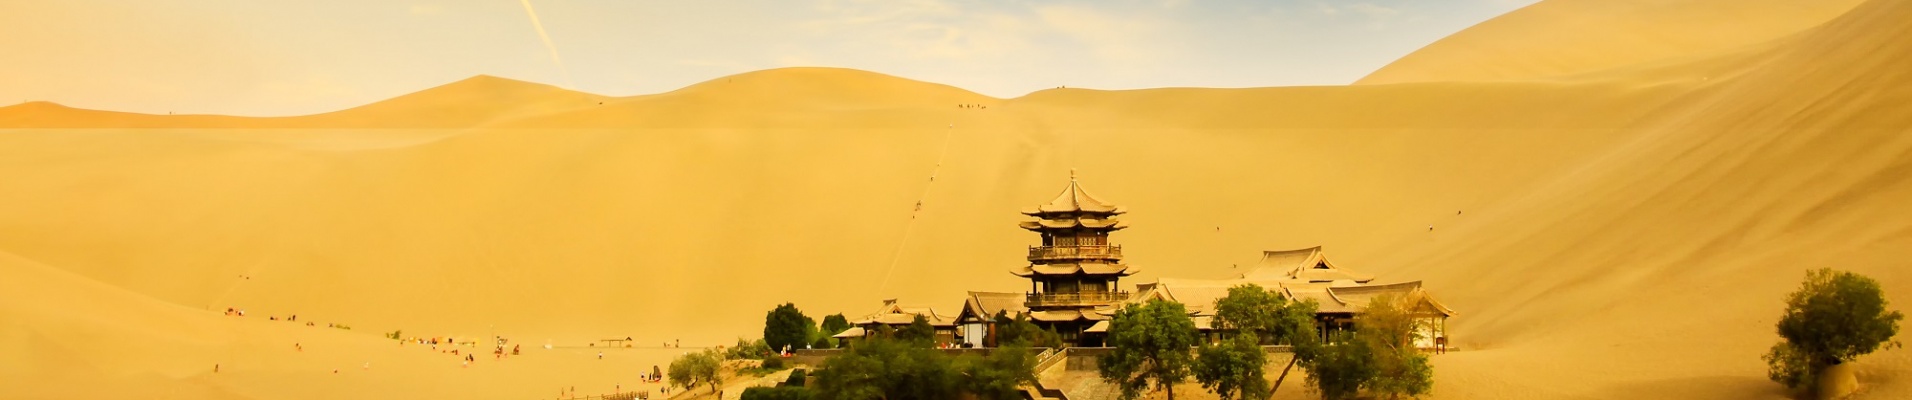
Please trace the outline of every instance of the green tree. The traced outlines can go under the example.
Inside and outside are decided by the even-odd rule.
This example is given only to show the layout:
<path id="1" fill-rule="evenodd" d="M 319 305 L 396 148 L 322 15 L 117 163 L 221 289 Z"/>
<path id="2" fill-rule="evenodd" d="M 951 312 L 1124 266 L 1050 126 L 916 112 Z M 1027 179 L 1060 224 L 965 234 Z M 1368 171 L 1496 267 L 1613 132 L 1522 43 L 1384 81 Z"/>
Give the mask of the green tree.
<path id="1" fill-rule="evenodd" d="M 1037 378 L 1034 373 L 1035 361 L 1034 354 L 1027 347 L 1017 346 L 997 347 L 985 357 L 966 355 L 958 358 L 956 362 L 962 377 L 960 383 L 963 390 L 983 400 L 1001 400 L 1022 399 L 1022 394 L 1018 386 L 1028 384 L 1034 384 Z"/>
<path id="2" fill-rule="evenodd" d="M 744 359 L 764 359 L 776 355 L 770 349 L 766 342 L 762 339 L 754 340 L 739 338 L 737 342 L 734 346 L 727 349 L 722 353 L 723 359 L 741 360 Z"/>
<path id="3" fill-rule="evenodd" d="M 924 399 L 928 400 L 953 399 L 959 394 L 960 373 L 953 367 L 950 358 L 939 351 L 888 338 L 876 337 L 857 343 L 842 354 L 826 359 L 816 374 L 816 391 L 820 398 L 848 400 L 883 399 Z"/>
<path id="4" fill-rule="evenodd" d="M 1351 335 L 1345 332 L 1337 334 L 1334 344 L 1323 346 L 1316 350 L 1305 363 L 1310 371 L 1309 381 L 1325 398 L 1331 400 L 1352 398 L 1365 389 L 1372 395 L 1394 398 L 1401 396 L 1417 397 L 1431 390 L 1433 370 L 1426 356 L 1413 347 L 1413 342 L 1418 336 L 1418 323 L 1406 306 L 1405 298 L 1392 295 L 1374 297 L 1355 319 L 1356 333 Z"/>
<path id="5" fill-rule="evenodd" d="M 786 349 L 799 349 L 810 342 L 810 333 L 814 328 L 814 321 L 805 315 L 792 303 L 786 303 L 776 307 L 767 313 L 763 330 L 764 342 L 772 352 L 780 352 Z"/>
<path id="6" fill-rule="evenodd" d="M 811 348 L 816 349 L 833 349 L 836 345 L 835 339 L 829 336 L 818 337 L 811 345 Z"/>
<path id="7" fill-rule="evenodd" d="M 1348 332 L 1339 332 L 1335 337 L 1334 344 L 1325 346 L 1321 350 L 1308 364 L 1308 381 L 1322 396 L 1324 400 L 1334 400 L 1351 399 L 1358 395 L 1362 386 L 1374 377 L 1375 369 L 1372 364 L 1373 357 L 1372 348 L 1366 341 L 1358 340 Z"/>
<path id="8" fill-rule="evenodd" d="M 1427 357 L 1413 346 L 1413 342 L 1421 337 L 1420 330 L 1421 324 L 1407 307 L 1407 298 L 1390 295 L 1382 295 L 1371 299 L 1370 303 L 1355 320 L 1359 339 L 1368 346 L 1372 359 L 1368 364 L 1375 372 L 1363 386 L 1373 394 L 1395 397 L 1402 395 L 1416 397 L 1432 389 L 1432 369 Z"/>
<path id="9" fill-rule="evenodd" d="M 708 384 L 714 394 L 723 381 L 720 372 L 722 355 L 714 350 L 703 351 L 684 354 L 673 360 L 667 374 L 671 382 L 687 390 L 700 384 Z"/>
<path id="10" fill-rule="evenodd" d="M 825 317 L 821 324 L 822 332 L 826 334 L 825 336 L 833 336 L 847 330 L 852 327 L 842 313 L 830 315 Z"/>
<path id="11" fill-rule="evenodd" d="M 1193 357 L 1190 350 L 1199 342 L 1198 333 L 1183 304 L 1157 299 L 1141 305 L 1130 305 L 1118 311 L 1110 322 L 1108 333 L 1108 343 L 1114 350 L 1098 358 L 1098 371 L 1102 379 L 1121 387 L 1123 400 L 1134 399 L 1152 385 L 1167 392 L 1169 400 L 1174 398 L 1173 385 L 1186 380 Z"/>
<path id="12" fill-rule="evenodd" d="M 1904 318 L 1900 312 L 1889 310 L 1879 283 L 1871 278 L 1849 272 L 1820 269 L 1810 271 L 1799 289 L 1788 296 L 1786 312 L 1776 326 L 1782 339 L 1763 357 L 1769 365 L 1769 378 L 1790 388 L 1814 389 L 1817 375 L 1826 368 L 1847 362 L 1884 347 L 1899 347 L 1899 343 L 1891 340 L 1898 332 L 1898 322 Z"/>
<path id="13" fill-rule="evenodd" d="M 1291 301 L 1279 293 L 1254 284 L 1243 284 L 1229 289 L 1228 294 L 1215 302 L 1216 314 L 1211 322 L 1219 328 L 1233 330 L 1239 335 L 1253 336 L 1259 339 L 1259 344 L 1286 344 L 1292 347 L 1291 356 L 1273 385 L 1246 381 L 1264 379 L 1258 374 L 1253 376 L 1237 375 L 1232 378 L 1225 376 L 1211 376 L 1211 379 L 1235 379 L 1239 381 L 1224 384 L 1217 381 L 1203 381 L 1205 387 L 1214 384 L 1256 390 L 1252 394 L 1260 394 L 1258 387 L 1266 386 L 1269 394 L 1278 388 L 1295 366 L 1308 362 L 1319 350 L 1320 345 L 1315 323 L 1317 303 L 1312 300 Z M 1228 370 L 1245 371 L 1250 366 L 1216 366 L 1211 372 Z M 1257 359 L 1237 357 L 1216 358 L 1215 362 L 1253 361 Z M 1259 371 L 1264 364 L 1254 364 L 1253 369 Z M 1220 354 L 1227 354 L 1221 349 L 1215 349 Z M 1265 356 L 1258 359 L 1265 363 Z"/>
<path id="14" fill-rule="evenodd" d="M 1264 376 L 1264 366 L 1267 362 L 1267 354 L 1258 343 L 1258 338 L 1252 334 L 1241 334 L 1217 344 L 1202 345 L 1192 368 L 1193 375 L 1204 387 L 1214 392 L 1222 399 L 1264 399 L 1272 393 L 1268 380 Z"/>
<path id="15" fill-rule="evenodd" d="M 910 325 L 896 331 L 895 337 L 900 340 L 916 344 L 920 346 L 928 347 L 934 343 L 936 336 L 935 329 L 924 316 L 920 315 L 915 315 Z"/>
<path id="16" fill-rule="evenodd" d="M 1000 347 L 1019 346 L 1057 348 L 1061 347 L 1060 335 L 1051 330 L 1046 330 L 1038 326 L 1028 319 L 1027 314 L 1018 314 L 1013 318 L 1009 317 L 1005 311 L 999 311 L 992 319 L 996 327 L 995 342 L 988 345 Z"/>

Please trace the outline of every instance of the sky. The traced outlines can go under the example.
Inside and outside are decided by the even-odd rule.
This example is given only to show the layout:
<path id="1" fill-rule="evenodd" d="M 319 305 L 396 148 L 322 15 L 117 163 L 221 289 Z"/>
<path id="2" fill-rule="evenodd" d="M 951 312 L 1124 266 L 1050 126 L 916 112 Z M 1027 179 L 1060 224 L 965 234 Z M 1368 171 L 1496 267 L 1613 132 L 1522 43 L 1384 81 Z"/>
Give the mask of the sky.
<path id="1" fill-rule="evenodd" d="M 590 0 L 10 0 L 0 1 L 0 105 L 46 100 L 75 107 L 136 112 L 265 116 L 301 115 L 344 109 L 484 74 L 615 96 L 658 93 L 733 74 L 780 67 L 821 66 L 853 68 L 952 85 L 1003 99 L 1058 86 L 1104 89 L 1345 85 L 1443 36 L 1529 4 L 1536 0 L 1273 0 L 1251 1 L 1155 0 L 1048 1 L 874 0 L 691 1 Z"/>

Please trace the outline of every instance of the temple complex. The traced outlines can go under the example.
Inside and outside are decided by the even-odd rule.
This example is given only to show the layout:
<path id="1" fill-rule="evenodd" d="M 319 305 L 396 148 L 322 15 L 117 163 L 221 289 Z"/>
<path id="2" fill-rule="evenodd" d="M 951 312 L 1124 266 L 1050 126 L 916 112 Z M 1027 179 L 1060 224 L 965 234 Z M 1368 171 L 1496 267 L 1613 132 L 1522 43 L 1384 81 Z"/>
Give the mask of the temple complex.
<path id="1" fill-rule="evenodd" d="M 849 321 L 852 328 L 832 336 L 839 344 L 851 339 L 868 337 L 874 335 L 885 327 L 892 331 L 902 329 L 912 324 L 918 315 L 922 317 L 935 329 L 934 343 L 940 346 L 949 346 L 957 342 L 958 335 L 954 318 L 939 314 L 932 307 L 907 307 L 899 304 L 896 299 L 886 299 L 882 308 L 855 320 Z"/>
<path id="2" fill-rule="evenodd" d="M 1021 211 L 1033 219 L 1020 222 L 1019 227 L 1040 235 L 1040 244 L 1028 247 L 1027 265 L 1011 269 L 1009 273 L 1029 281 L 1028 292 L 969 292 L 960 314 L 937 328 L 941 339 L 944 326 L 950 326 L 953 343 L 968 347 L 995 346 L 995 316 L 1025 317 L 1039 327 L 1055 331 L 1067 343 L 1078 346 L 1101 346 L 1112 316 L 1119 307 L 1160 299 L 1184 304 L 1197 328 L 1212 340 L 1221 337 L 1210 323 L 1215 302 L 1226 295 L 1229 288 L 1252 283 L 1277 292 L 1287 299 L 1317 303 L 1317 330 L 1323 339 L 1331 338 L 1334 332 L 1353 329 L 1353 319 L 1377 297 L 1388 295 L 1417 320 L 1417 347 L 1432 350 L 1447 343 L 1445 320 L 1457 314 L 1424 290 L 1419 281 L 1374 285 L 1375 276 L 1343 268 L 1327 258 L 1321 247 L 1264 252 L 1258 265 L 1236 277 L 1220 279 L 1162 278 L 1136 285 L 1135 293 L 1120 289 L 1120 279 L 1135 274 L 1138 269 L 1122 263 L 1123 249 L 1110 240 L 1111 234 L 1127 226 L 1116 218 L 1126 210 L 1090 195 L 1072 175 L 1068 186 L 1049 202 Z M 909 318 L 892 317 L 907 325 Z"/>

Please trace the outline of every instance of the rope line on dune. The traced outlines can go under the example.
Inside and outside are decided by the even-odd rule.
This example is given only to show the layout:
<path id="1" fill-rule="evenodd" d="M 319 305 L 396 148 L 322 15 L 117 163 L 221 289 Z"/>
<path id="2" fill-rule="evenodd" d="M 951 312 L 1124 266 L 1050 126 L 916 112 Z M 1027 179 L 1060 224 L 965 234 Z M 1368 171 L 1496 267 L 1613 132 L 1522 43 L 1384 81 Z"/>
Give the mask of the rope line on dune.
<path id="1" fill-rule="evenodd" d="M 949 150 L 950 144 L 953 138 L 953 121 L 948 127 L 935 165 L 932 170 L 927 183 L 920 194 L 901 235 L 900 239 L 892 252 L 891 258 L 876 292 L 880 295 L 884 293 L 897 265 L 900 260 L 901 253 L 910 239 L 914 225 L 923 209 L 924 202 L 934 186 L 938 175 Z"/>

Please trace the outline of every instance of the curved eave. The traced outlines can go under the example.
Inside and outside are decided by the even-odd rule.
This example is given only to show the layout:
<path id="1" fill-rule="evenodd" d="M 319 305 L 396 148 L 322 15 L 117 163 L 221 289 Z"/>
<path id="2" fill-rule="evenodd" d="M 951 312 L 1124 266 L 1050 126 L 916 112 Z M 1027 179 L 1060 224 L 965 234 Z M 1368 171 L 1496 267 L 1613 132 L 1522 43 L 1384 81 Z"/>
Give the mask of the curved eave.
<path id="1" fill-rule="evenodd" d="M 1026 266 L 1010 270 L 1012 274 L 1022 277 L 1038 276 L 1089 275 L 1109 275 L 1128 276 L 1138 273 L 1141 269 L 1122 264 L 1040 264 Z"/>
<path id="2" fill-rule="evenodd" d="M 1063 229 L 1096 229 L 1113 231 L 1127 228 L 1126 222 L 1109 219 L 1045 219 L 1034 221 L 1022 221 L 1017 225 L 1021 228 L 1032 231 Z"/>

